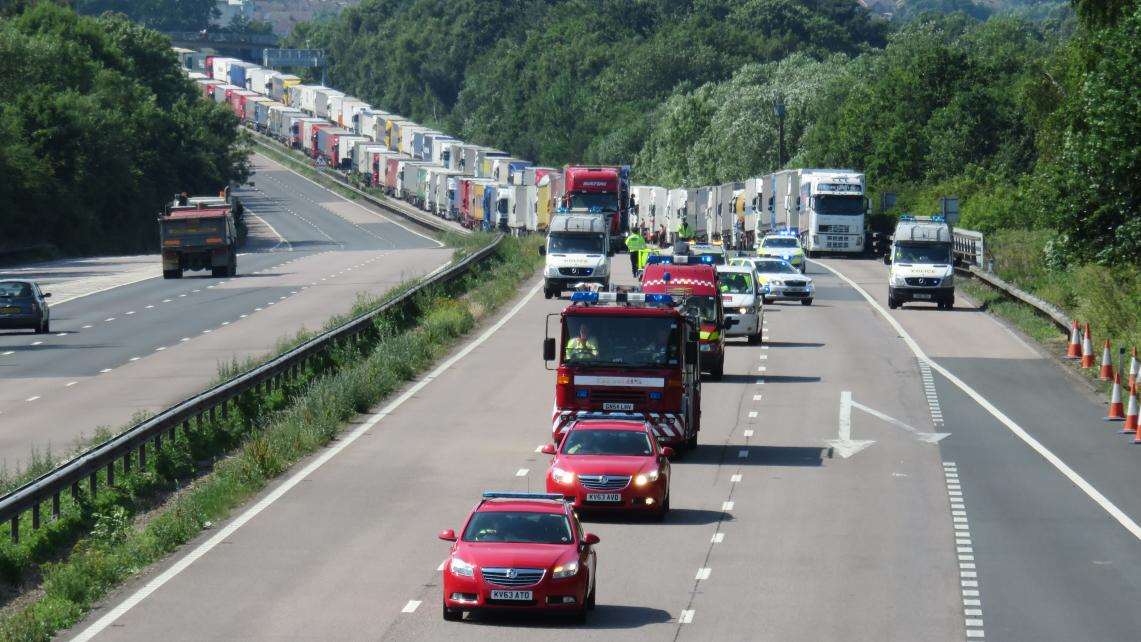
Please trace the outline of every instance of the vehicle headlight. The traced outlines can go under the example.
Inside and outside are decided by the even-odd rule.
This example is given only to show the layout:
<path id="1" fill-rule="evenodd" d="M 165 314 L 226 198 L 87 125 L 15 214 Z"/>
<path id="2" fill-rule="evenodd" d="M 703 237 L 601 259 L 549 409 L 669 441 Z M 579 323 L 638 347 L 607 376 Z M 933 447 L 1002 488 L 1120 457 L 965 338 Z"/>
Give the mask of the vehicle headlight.
<path id="1" fill-rule="evenodd" d="M 552 479 L 557 483 L 565 485 L 573 484 L 575 476 L 573 472 L 564 470 L 557 467 L 553 467 L 551 473 Z"/>
<path id="2" fill-rule="evenodd" d="M 782 280 L 774 279 L 775 280 L 771 280 L 767 283 L 770 285 L 776 286 L 780 286 L 784 285 Z"/>
<path id="3" fill-rule="evenodd" d="M 902 286 L 906 285 L 906 277 L 900 276 L 892 276 L 892 284 L 898 286 Z"/>
<path id="4" fill-rule="evenodd" d="M 572 577 L 578 573 L 579 568 L 579 564 L 577 560 L 572 561 L 555 566 L 553 570 L 553 579 L 560 579 Z"/>
<path id="5" fill-rule="evenodd" d="M 636 486 L 644 486 L 649 483 L 656 482 L 659 476 L 659 471 L 656 469 L 636 476 L 634 481 Z"/>
<path id="6" fill-rule="evenodd" d="M 548 265 L 546 268 L 546 276 L 558 276 L 559 272 L 558 268 L 556 266 L 552 266 Z"/>
<path id="7" fill-rule="evenodd" d="M 750 313 L 749 312 L 749 308 L 745 307 L 741 307 L 738 312 L 743 315 Z"/>
<path id="8" fill-rule="evenodd" d="M 467 562 L 458 557 L 453 556 L 450 561 L 450 570 L 455 576 L 470 577 L 474 576 L 475 565 Z"/>

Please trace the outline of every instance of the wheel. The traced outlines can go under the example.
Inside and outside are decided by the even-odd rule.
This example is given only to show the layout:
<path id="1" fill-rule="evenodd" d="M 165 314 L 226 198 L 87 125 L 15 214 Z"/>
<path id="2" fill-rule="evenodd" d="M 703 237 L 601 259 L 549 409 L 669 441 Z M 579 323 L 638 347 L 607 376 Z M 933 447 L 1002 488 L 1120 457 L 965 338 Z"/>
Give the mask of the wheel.
<path id="1" fill-rule="evenodd" d="M 163 279 L 176 279 L 182 277 L 178 270 L 163 270 Z"/>
<path id="2" fill-rule="evenodd" d="M 771 298 L 764 298 L 763 296 L 762 300 L 764 305 L 770 305 L 775 301 Z"/>
<path id="3" fill-rule="evenodd" d="M 668 491 L 655 517 L 656 521 L 664 521 L 667 516 L 670 509 L 670 496 Z"/>
<path id="4" fill-rule="evenodd" d="M 591 589 L 589 594 L 586 599 L 586 608 L 589 610 L 594 610 L 596 607 L 596 601 L 597 579 Z"/>
<path id="5" fill-rule="evenodd" d="M 216 266 L 211 268 L 212 277 L 223 277 L 228 275 L 229 270 L 229 266 Z"/>
<path id="6" fill-rule="evenodd" d="M 686 440 L 684 445 L 686 449 L 691 450 L 697 448 L 698 438 L 698 434 L 699 433 L 695 432 Z"/>
<path id="7" fill-rule="evenodd" d="M 552 299 L 554 296 L 554 292 L 551 290 L 544 288 L 544 291 L 543 291 L 545 299 Z"/>
<path id="8" fill-rule="evenodd" d="M 718 381 L 722 379 L 724 370 L 724 363 L 723 358 L 711 370 L 711 375 L 712 379 Z"/>
<path id="9" fill-rule="evenodd" d="M 888 305 L 890 309 L 897 309 L 901 304 L 894 298 L 889 296 Z"/>
<path id="10" fill-rule="evenodd" d="M 50 333 L 50 322 L 44 319 L 35 330 L 35 334 L 46 334 Z"/>
<path id="11" fill-rule="evenodd" d="M 443 603 L 442 614 L 443 619 L 450 622 L 459 621 L 462 619 L 463 614 L 462 610 L 449 608 Z"/>
<path id="12" fill-rule="evenodd" d="M 758 345 L 762 343 L 762 334 L 755 334 L 747 336 L 748 344 L 751 345 Z"/>
<path id="13" fill-rule="evenodd" d="M 810 306 L 812 303 L 813 299 L 811 298 L 808 298 L 801 300 L 802 305 L 806 306 Z"/>

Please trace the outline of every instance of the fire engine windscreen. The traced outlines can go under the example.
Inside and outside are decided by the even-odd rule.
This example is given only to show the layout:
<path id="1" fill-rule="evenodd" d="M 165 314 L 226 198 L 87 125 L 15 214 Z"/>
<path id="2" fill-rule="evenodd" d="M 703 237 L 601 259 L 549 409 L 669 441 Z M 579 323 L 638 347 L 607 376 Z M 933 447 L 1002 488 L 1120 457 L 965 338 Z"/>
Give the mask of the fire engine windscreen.
<path id="1" fill-rule="evenodd" d="M 463 534 L 463 540 L 469 542 L 506 542 L 556 544 L 566 544 L 572 542 L 570 527 L 564 514 L 555 513 L 497 511 L 481 511 L 473 514 Z"/>
<path id="2" fill-rule="evenodd" d="M 928 244 L 896 243 L 894 262 L 900 263 L 943 264 L 950 264 L 951 247 L 946 244 Z"/>
<path id="3" fill-rule="evenodd" d="M 815 197 L 815 209 L 817 213 L 828 215 L 860 215 L 864 213 L 864 196 L 819 195 Z"/>
<path id="4" fill-rule="evenodd" d="M 572 455 L 650 456 L 654 453 L 645 432 L 626 430 L 573 430 L 568 433 L 563 448 L 563 454 Z"/>
<path id="5" fill-rule="evenodd" d="M 705 322 L 715 322 L 717 319 L 717 309 L 716 304 L 717 300 L 711 296 L 690 296 L 685 299 L 684 307 L 687 312 L 697 315 L 700 321 Z"/>
<path id="6" fill-rule="evenodd" d="M 583 316 L 567 318 L 565 325 L 564 363 L 575 365 L 595 365 L 634 368 L 648 368 L 674 366 L 679 363 L 679 335 L 676 320 L 662 317 L 610 316 Z"/>
<path id="7" fill-rule="evenodd" d="M 605 252 L 603 235 L 599 234 L 551 234 L 548 239 L 548 253 L 553 254 L 601 254 Z"/>
<path id="8" fill-rule="evenodd" d="M 570 199 L 570 209 L 588 209 L 594 207 L 600 208 L 604 212 L 613 212 L 618 210 L 618 196 L 613 193 L 598 193 L 576 192 L 571 194 Z"/>

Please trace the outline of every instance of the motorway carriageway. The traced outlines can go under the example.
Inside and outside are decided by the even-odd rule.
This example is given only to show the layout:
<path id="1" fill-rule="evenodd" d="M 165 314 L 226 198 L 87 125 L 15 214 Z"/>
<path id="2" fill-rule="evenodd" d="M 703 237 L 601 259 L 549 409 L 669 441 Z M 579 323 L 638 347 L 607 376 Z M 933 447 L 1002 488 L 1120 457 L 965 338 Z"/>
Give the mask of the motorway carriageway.
<path id="1" fill-rule="evenodd" d="M 82 435 L 92 435 L 98 426 L 123 427 L 137 412 L 155 412 L 205 389 L 217 376 L 219 364 L 270 353 L 280 339 L 291 337 L 302 328 L 317 329 L 331 316 L 348 311 L 360 293 L 381 294 L 401 282 L 430 272 L 450 260 L 451 251 L 427 236 L 370 208 L 347 200 L 268 159 L 253 155 L 254 185 L 236 191 L 246 206 L 250 235 L 239 256 L 239 276 L 213 278 L 206 272 L 188 272 L 182 280 L 162 280 L 158 256 L 63 261 L 0 271 L 0 278 L 38 279 L 52 295 L 52 334 L 0 331 L 0 460 L 8 471 L 21 467 L 33 449 L 62 454 Z"/>
<path id="2" fill-rule="evenodd" d="M 705 383 L 700 447 L 675 461 L 670 514 L 665 523 L 589 518 L 585 528 L 600 535 L 598 607 L 584 627 L 538 617 L 487 616 L 452 624 L 440 619 L 440 571 L 449 546 L 435 538 L 439 529 L 459 528 L 482 489 L 543 490 L 548 458 L 536 452 L 549 438 L 553 377 L 539 357 L 545 321 L 567 303 L 543 300 L 537 280 L 525 286 L 518 304 L 400 396 L 351 423 L 344 436 L 274 484 L 244 509 L 120 591 L 68 634 L 114 640 L 345 639 L 850 640 L 1133 640 L 1141 626 L 1141 547 L 1136 536 L 1052 464 L 940 373 L 940 367 L 974 387 L 1134 520 L 1139 516 L 1136 452 L 1101 421 L 1101 402 L 1082 393 L 1060 369 L 986 314 L 963 305 L 951 312 L 909 308 L 889 313 L 938 367 L 925 365 L 861 293 L 820 265 L 842 271 L 883 303 L 886 270 L 876 262 L 832 259 L 810 266 L 818 287 L 815 306 L 783 303 L 766 307 L 766 343 L 753 347 L 736 340 L 729 347 L 724 381 Z M 617 257 L 614 269 L 631 280 L 623 257 Z"/>

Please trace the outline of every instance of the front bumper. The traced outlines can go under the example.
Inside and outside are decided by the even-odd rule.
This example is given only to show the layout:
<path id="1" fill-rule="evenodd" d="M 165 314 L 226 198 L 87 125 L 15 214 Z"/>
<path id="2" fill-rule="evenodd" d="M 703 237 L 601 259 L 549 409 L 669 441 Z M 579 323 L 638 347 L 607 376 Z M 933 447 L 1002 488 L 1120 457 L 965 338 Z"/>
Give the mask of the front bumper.
<path id="1" fill-rule="evenodd" d="M 573 577 L 562 579 L 552 579 L 549 572 L 538 584 L 530 586 L 511 587 L 492 585 L 482 580 L 482 570 L 477 568 L 474 577 L 461 577 L 453 575 L 448 567 L 443 572 L 443 598 L 445 607 L 470 611 L 479 610 L 530 611 L 574 611 L 582 608 L 587 592 L 587 576 L 583 569 Z M 528 601 L 496 600 L 491 598 L 493 590 L 516 590 L 531 591 L 532 599 Z"/>
<path id="2" fill-rule="evenodd" d="M 594 275 L 590 276 L 553 276 L 544 277 L 544 287 L 549 290 L 556 291 L 572 289 L 574 285 L 580 283 L 596 283 L 602 285 L 606 285 L 609 280 L 609 275 Z"/>
<path id="3" fill-rule="evenodd" d="M 547 492 L 563 494 L 566 498 L 572 498 L 575 509 L 605 512 L 655 512 L 659 510 L 666 496 L 666 482 L 661 478 L 657 481 L 638 488 L 632 480 L 624 489 L 615 491 L 593 490 L 584 487 L 577 478 L 569 485 L 558 484 L 548 476 L 547 483 Z M 609 502 L 587 501 L 587 495 L 597 493 L 620 495 L 620 501 Z"/>
<path id="4" fill-rule="evenodd" d="M 770 300 L 799 300 L 814 297 L 814 287 L 808 286 L 801 288 L 793 288 L 786 286 L 774 286 L 770 285 L 770 293 L 764 296 Z"/>
<path id="5" fill-rule="evenodd" d="M 733 324 L 725 331 L 725 335 L 729 337 L 752 336 L 760 334 L 761 320 L 761 315 L 754 312 L 743 314 L 735 314 L 725 313 L 726 320 L 736 319 L 737 323 Z"/>
<path id="6" fill-rule="evenodd" d="M 914 301 L 927 301 L 936 302 L 953 300 L 955 291 L 953 287 L 925 287 L 889 286 L 889 296 L 901 302 Z"/>

